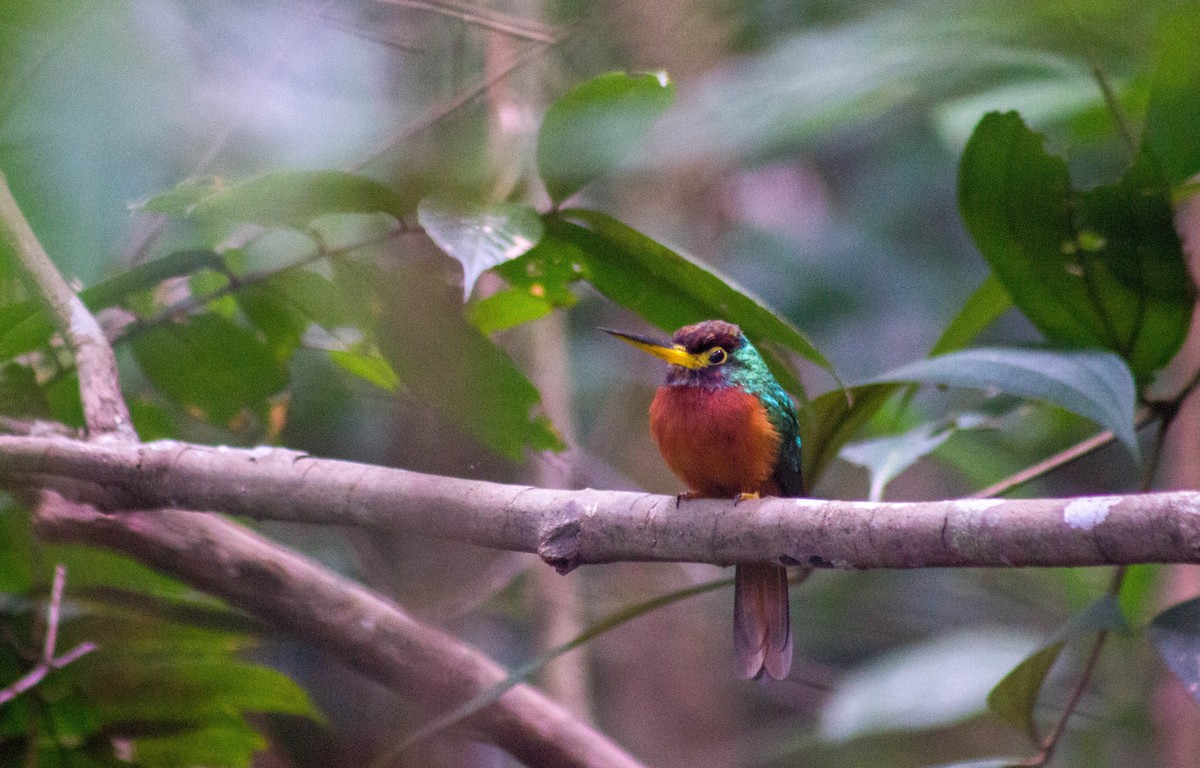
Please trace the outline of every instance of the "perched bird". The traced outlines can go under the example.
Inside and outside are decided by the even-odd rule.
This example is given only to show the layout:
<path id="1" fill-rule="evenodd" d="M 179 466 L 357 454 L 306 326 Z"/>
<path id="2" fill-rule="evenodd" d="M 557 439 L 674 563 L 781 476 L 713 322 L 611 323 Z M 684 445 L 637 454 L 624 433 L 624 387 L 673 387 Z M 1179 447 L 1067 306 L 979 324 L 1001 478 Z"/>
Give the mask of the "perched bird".
<path id="1" fill-rule="evenodd" d="M 688 486 L 684 498 L 752 498 L 764 495 L 802 497 L 801 452 L 797 415 L 790 397 L 770 372 L 761 356 L 736 325 L 716 319 L 680 328 L 668 344 L 637 335 L 604 329 L 609 333 L 670 363 L 664 384 L 657 389 L 650 408 L 650 431 L 667 465 Z M 791 666 L 792 652 L 786 568 L 770 564 L 741 564 L 735 569 L 734 647 L 738 671 L 744 678 L 757 678 L 764 672 L 777 680 L 786 677 Z"/>

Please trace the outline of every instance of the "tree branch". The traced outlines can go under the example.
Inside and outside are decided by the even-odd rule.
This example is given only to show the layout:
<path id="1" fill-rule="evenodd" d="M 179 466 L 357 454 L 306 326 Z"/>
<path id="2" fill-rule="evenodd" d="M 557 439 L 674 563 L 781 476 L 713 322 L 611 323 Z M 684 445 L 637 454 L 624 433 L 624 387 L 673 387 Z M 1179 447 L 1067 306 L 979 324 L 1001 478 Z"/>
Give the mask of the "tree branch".
<path id="1" fill-rule="evenodd" d="M 99 324 L 56 269 L 21 212 L 4 176 L 0 172 L 0 237 L 5 245 L 15 253 L 17 265 L 35 288 L 34 292 L 47 310 L 54 324 L 65 340 L 74 357 L 79 376 L 83 410 L 89 434 L 93 436 L 112 435 L 125 439 L 136 439 L 128 411 L 120 390 L 114 354 Z"/>
<path id="2" fill-rule="evenodd" d="M 146 444 L 86 443 L 51 436 L 0 436 L 0 485 L 50 488 L 110 511 L 172 507 L 224 512 L 259 519 L 345 525 L 441 537 L 504 550 L 534 552 L 563 572 L 582 564 L 620 561 L 759 562 L 838 568 L 1089 566 L 1154 562 L 1200 562 L 1200 492 L 1177 492 L 1065 499 L 963 500 L 911 503 L 877 503 L 795 499 L 744 501 L 699 500 L 677 503 L 674 497 L 611 491 L 561 491 L 459 479 L 313 457 L 297 452 L 274 448 L 238 449 L 166 441 Z"/>
<path id="3" fill-rule="evenodd" d="M 35 517 L 37 533 L 59 541 L 77 541 L 118 550 L 244 610 L 294 636 L 328 650 L 369 677 L 402 692 L 420 693 L 420 702 L 435 713 L 453 708 L 506 679 L 505 671 L 483 655 L 444 632 L 417 622 L 388 600 L 243 527 L 211 515 L 174 509 L 107 514 L 51 492 L 44 492 Z M 528 686 L 517 686 L 464 723 L 527 764 L 588 768 L 636 768 L 639 764 L 607 739 Z"/>

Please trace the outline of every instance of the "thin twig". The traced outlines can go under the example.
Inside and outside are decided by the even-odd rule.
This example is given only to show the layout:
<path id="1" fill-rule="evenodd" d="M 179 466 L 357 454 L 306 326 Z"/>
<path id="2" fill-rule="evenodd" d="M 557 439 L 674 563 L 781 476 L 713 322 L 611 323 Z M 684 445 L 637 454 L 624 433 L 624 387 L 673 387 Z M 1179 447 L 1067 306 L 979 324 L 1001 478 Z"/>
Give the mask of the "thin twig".
<path id="1" fill-rule="evenodd" d="M 1058 719 L 1048 735 L 1043 739 L 1039 753 L 1020 765 L 1030 768 L 1040 768 L 1050 761 L 1097 667 L 1110 632 L 1106 630 L 1099 630 L 1084 667 Z M 1115 597 L 1119 594 L 1127 571 L 1123 565 L 1115 570 L 1107 592 Z"/>
<path id="2" fill-rule="evenodd" d="M 0 689 L 0 704 L 6 703 L 36 686 L 52 670 L 64 667 L 98 648 L 94 643 L 84 641 L 60 656 L 55 655 L 66 574 L 65 567 L 59 563 L 55 569 L 50 598 L 47 608 L 47 622 L 42 654 L 37 665 L 27 674 L 4 689 Z"/>
<path id="3" fill-rule="evenodd" d="M 119 343 L 136 334 L 165 323 L 192 312 L 213 301 L 248 287 L 262 283 L 289 271 L 326 259 L 336 258 L 364 248 L 384 244 L 404 235 L 422 232 L 420 227 L 402 222 L 385 234 L 331 249 L 319 244 L 313 253 L 280 267 L 262 270 L 244 275 L 237 276 L 222 286 L 204 294 L 188 296 L 164 308 L 154 315 L 126 326 L 112 339 L 113 343 Z"/>
<path id="4" fill-rule="evenodd" d="M 1016 488 L 1064 466 L 1115 441 L 1114 433 L 1106 430 L 1081 441 L 1046 459 L 1022 470 L 994 484 L 964 497 L 970 499 L 985 499 L 1000 496 Z M 1135 429 L 1139 429 L 1152 421 L 1157 415 L 1153 409 L 1142 407 L 1137 413 L 1135 419 Z"/>
<path id="5" fill-rule="evenodd" d="M 556 41 L 558 36 L 554 29 L 540 23 L 511 17 L 481 6 L 444 0 L 433 2 L 429 0 L 376 0 L 382 4 L 392 5 L 437 13 L 486 29 L 520 39 L 546 44 L 550 44 Z"/>
<path id="6" fill-rule="evenodd" d="M 111 347 L 98 322 L 54 266 L 20 209 L 2 173 L 0 173 L 0 238 L 16 255 L 15 261 L 19 269 L 32 284 L 36 295 L 46 308 L 52 320 L 73 354 L 78 372 L 85 422 L 91 436 L 112 435 L 129 440 L 136 439 L 127 407 L 121 394 L 115 358 Z"/>
<path id="7" fill-rule="evenodd" d="M 464 90 L 437 105 L 427 114 L 403 126 L 378 145 L 366 158 L 350 166 L 348 170 L 357 171 L 377 160 L 406 139 L 431 127 L 443 119 L 471 102 L 495 84 L 513 72 L 540 57 L 553 47 L 560 44 L 570 36 L 565 35 L 552 42 L 530 46 L 530 48 L 490 75 L 486 75 Z"/>

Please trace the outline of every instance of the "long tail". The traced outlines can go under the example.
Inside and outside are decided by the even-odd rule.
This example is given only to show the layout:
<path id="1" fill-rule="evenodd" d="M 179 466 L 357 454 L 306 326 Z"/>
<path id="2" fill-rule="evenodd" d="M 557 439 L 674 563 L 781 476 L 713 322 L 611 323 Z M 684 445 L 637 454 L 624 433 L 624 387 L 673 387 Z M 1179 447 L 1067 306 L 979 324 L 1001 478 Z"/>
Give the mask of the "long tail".
<path id="1" fill-rule="evenodd" d="M 774 679 L 782 681 L 788 674 L 792 663 L 793 647 L 790 624 L 787 573 L 785 567 L 766 564 L 738 565 L 735 569 L 735 593 L 733 626 L 735 661 L 739 673 L 744 679 L 757 678 L 765 672 Z"/>

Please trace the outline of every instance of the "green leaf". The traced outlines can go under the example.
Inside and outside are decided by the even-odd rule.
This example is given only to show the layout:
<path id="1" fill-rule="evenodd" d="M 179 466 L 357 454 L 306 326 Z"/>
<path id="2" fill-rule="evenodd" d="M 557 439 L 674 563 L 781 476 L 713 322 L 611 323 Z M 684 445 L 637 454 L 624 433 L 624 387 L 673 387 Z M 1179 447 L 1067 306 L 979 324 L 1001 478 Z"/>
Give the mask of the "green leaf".
<path id="1" fill-rule="evenodd" d="M 677 602 L 731 585 L 733 580 L 726 578 L 696 585 L 623 607 L 586 628 L 579 635 L 515 669 L 504 679 L 453 710 L 420 727 L 401 742 L 378 757 L 371 767 L 387 764 L 405 750 L 437 733 L 458 723 L 499 699 L 506 692 L 527 680 L 556 658 L 642 615 Z"/>
<path id="2" fill-rule="evenodd" d="M 468 305 L 467 310 L 468 320 L 481 332 L 487 335 L 550 315 L 554 308 L 554 304 L 544 296 L 535 295 L 524 289 L 513 287 L 498 292 Z"/>
<path id="3" fill-rule="evenodd" d="M 44 391 L 38 383 L 34 372 L 31 368 L 15 363 L 10 363 L 0 368 L 0 413 L 9 416 L 44 419 L 50 417 L 50 408 Z"/>
<path id="4" fill-rule="evenodd" d="M 674 99 L 674 87 L 663 72 L 634 75 L 616 72 L 599 76 L 576 86 L 558 99 L 546 113 L 538 135 L 537 158 L 538 171 L 554 204 L 558 205 L 592 180 L 616 167 L 637 145 L 657 117 L 670 106 Z"/>
<path id="5" fill-rule="evenodd" d="M 254 753 L 265 748 L 268 744 L 264 737 L 243 721 L 232 719 L 228 722 L 159 736 L 147 736 L 128 739 L 129 749 L 135 764 L 147 768 L 174 768 L 184 766 L 251 766 Z"/>
<path id="6" fill-rule="evenodd" d="M 1029 638 L 1015 632 L 976 629 L 937 636 L 926 642 L 889 653 L 861 667 L 839 680 L 820 714 L 819 727 L 825 739 L 843 741 L 873 733 L 927 729 L 959 722 L 984 711 L 986 694 L 1004 674 L 1025 655 L 1031 643 Z"/>
<path id="7" fill-rule="evenodd" d="M 1137 457 L 1138 453 L 1134 423 L 1136 396 L 1133 379 L 1122 359 L 1110 353 L 1095 351 L 1062 351 L 1026 348 L 1019 349 L 979 348 L 956 352 L 916 362 L 875 377 L 864 383 L 911 382 L 997 390 L 1017 396 L 1049 402 L 1092 420 L 1110 431 Z"/>
<path id="8" fill-rule="evenodd" d="M 878 412 L 899 387 L 890 383 L 831 390 L 810 401 L 805 408 L 799 410 L 802 450 L 803 474 L 808 491 L 816 488 L 824 471 L 846 443 Z"/>
<path id="9" fill-rule="evenodd" d="M 163 394 L 197 416 L 227 426 L 244 408 L 264 418 L 268 410 L 267 399 L 287 386 L 289 372 L 268 346 L 247 329 L 214 314 L 192 316 L 182 323 L 166 323 L 149 328 L 135 337 L 132 345 L 135 358 L 150 382 Z"/>
<path id="10" fill-rule="evenodd" d="M 664 246 L 603 213 L 570 209 L 547 221 L 547 232 L 566 245 L 540 266 L 549 279 L 566 274 L 589 281 L 600 292 L 668 333 L 683 325 L 716 318 L 736 323 L 763 355 L 774 374 L 790 392 L 803 397 L 803 387 L 780 349 L 792 351 L 832 373 L 832 366 L 803 333 L 743 289 L 687 257 Z M 527 268 L 535 261 L 513 266 Z"/>
<path id="11" fill-rule="evenodd" d="M 264 282 L 242 288 L 235 294 L 237 303 L 250 321 L 260 330 L 279 359 L 286 361 L 297 347 L 310 323 L 329 330 L 352 324 L 352 318 L 345 310 L 346 305 L 335 282 L 310 270 L 297 268 L 283 271 Z"/>
<path id="12" fill-rule="evenodd" d="M 464 272 L 464 302 L 468 299 L 475 282 L 484 271 L 525 254 L 537 244 L 544 232 L 543 224 L 537 212 L 529 205 L 518 203 L 497 203 L 486 205 L 470 205 L 445 203 L 423 199 L 418 208 L 418 221 L 432 240 L 445 252 L 462 264 Z"/>
<path id="13" fill-rule="evenodd" d="M 1045 153 L 1042 136 L 1028 129 L 1016 113 L 990 113 L 980 121 L 964 152 L 960 168 L 959 199 L 963 219 L 976 244 L 1014 302 L 1052 344 L 1109 349 L 1125 359 L 1138 382 L 1144 383 L 1176 354 L 1190 323 L 1195 293 L 1174 227 L 1170 188 L 1146 153 L 1141 153 L 1119 183 L 1078 194 L 1071 188 L 1066 162 Z"/>
<path id="14" fill-rule="evenodd" d="M 82 291 L 79 295 L 84 304 L 93 312 L 122 303 L 135 294 L 152 289 L 169 278 L 189 275 L 204 269 L 224 271 L 224 263 L 220 256 L 210 251 L 186 250 L 173 253 L 160 259 L 144 263 Z M 0 359 L 7 359 L 33 350 L 45 344 L 55 328 L 36 302 L 26 301 L 0 308 L 0 329 L 8 329 L 0 332 Z"/>
<path id="15" fill-rule="evenodd" d="M 883 499 L 884 490 L 889 483 L 923 457 L 936 450 L 957 431 L 991 426 L 990 420 L 980 414 L 967 413 L 951 419 L 941 419 L 921 425 L 903 434 L 871 439 L 845 445 L 838 454 L 846 461 L 866 468 L 870 474 L 870 489 L 868 499 L 877 502 Z"/>
<path id="16" fill-rule="evenodd" d="M 1162 54 L 1154 73 L 1143 138 L 1146 147 L 1163 169 L 1164 173 L 1172 184 L 1180 186 L 1200 171 L 1200 143 L 1196 139 L 1196 126 L 1200 124 L 1200 63 L 1195 54 L 1196 39 L 1200 32 L 1200 25 L 1193 15 L 1180 13 L 1161 25 L 1164 35 Z"/>
<path id="17" fill-rule="evenodd" d="M 950 322 L 930 351 L 929 356 L 935 356 L 958 350 L 970 344 L 979 334 L 993 323 L 1006 311 L 1012 307 L 1012 301 L 1003 285 L 994 274 L 990 274 L 968 298 L 959 312 Z"/>
<path id="18" fill-rule="evenodd" d="M 988 708 L 1006 722 L 1027 734 L 1036 746 L 1039 742 L 1039 736 L 1034 718 L 1034 711 L 1045 679 L 1067 643 L 1071 639 L 1100 632 L 1127 628 L 1126 622 L 1116 599 L 1112 594 L 1105 594 L 1060 629 L 1049 642 L 1017 664 L 995 687 L 987 696 Z"/>
<path id="19" fill-rule="evenodd" d="M 399 384 L 399 378 L 388 362 L 377 352 L 368 353 L 352 351 L 331 350 L 329 354 L 330 359 L 341 368 L 385 391 L 392 392 L 396 390 Z"/>
<path id="20" fill-rule="evenodd" d="M 379 350 L 407 391 L 433 406 L 451 422 L 494 451 L 513 460 L 520 460 L 525 450 L 561 450 L 564 444 L 546 416 L 540 412 L 540 394 L 505 352 L 469 324 L 462 315 L 462 304 L 447 292 L 436 288 L 414 267 L 401 277 L 393 273 L 380 302 L 384 309 L 377 342 Z"/>
<path id="21" fill-rule="evenodd" d="M 301 227 L 313 219 L 325 214 L 382 213 L 401 219 L 406 212 L 404 203 L 391 189 L 369 178 L 341 171 L 321 170 L 317 171 L 284 171 L 271 173 L 227 186 L 217 181 L 188 180 L 171 192 L 149 199 L 142 210 L 195 220 L 219 220 L 260 224 L 266 226 Z"/>
<path id="22" fill-rule="evenodd" d="M 1200 701 L 1200 598 L 1195 598 L 1175 605 L 1162 612 L 1151 621 L 1149 627 L 1149 636 L 1164 663 L 1192 697 Z"/>

